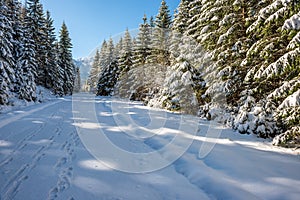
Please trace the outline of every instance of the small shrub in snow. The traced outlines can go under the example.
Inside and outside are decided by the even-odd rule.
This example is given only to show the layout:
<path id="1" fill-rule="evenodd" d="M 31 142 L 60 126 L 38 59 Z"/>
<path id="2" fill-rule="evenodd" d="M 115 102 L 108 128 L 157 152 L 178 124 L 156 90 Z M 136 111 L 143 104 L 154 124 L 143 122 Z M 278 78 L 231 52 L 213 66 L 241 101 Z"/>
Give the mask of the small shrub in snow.
<path id="1" fill-rule="evenodd" d="M 292 148 L 299 148 L 300 146 L 300 126 L 295 126 L 297 127 L 294 127 L 284 133 L 277 136 L 273 139 L 273 145 L 285 147 Z"/>

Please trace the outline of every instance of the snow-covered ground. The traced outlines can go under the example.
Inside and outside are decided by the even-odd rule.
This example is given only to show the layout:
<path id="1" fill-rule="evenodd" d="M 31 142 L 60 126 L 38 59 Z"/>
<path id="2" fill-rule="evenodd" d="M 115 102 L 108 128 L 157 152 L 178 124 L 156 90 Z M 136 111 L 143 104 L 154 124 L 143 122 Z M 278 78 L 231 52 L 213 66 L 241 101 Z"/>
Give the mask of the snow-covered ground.
<path id="1" fill-rule="evenodd" d="M 182 116 L 178 114 L 147 108 L 136 102 L 127 102 L 106 97 L 95 98 L 87 94 L 79 94 L 69 98 L 58 99 L 45 103 L 23 108 L 0 115 L 0 199 L 121 199 L 227 199 L 299 199 L 300 193 L 300 160 L 299 151 L 273 147 L 270 142 L 247 135 L 241 135 L 215 124 L 190 116 Z M 101 162 L 95 158 L 95 146 L 90 146 L 88 138 L 96 130 L 102 130 L 98 133 L 106 140 L 92 142 L 99 145 Z M 132 155 L 128 164 L 121 156 L 105 150 L 107 140 L 119 149 Z M 157 160 L 152 160 L 147 155 L 155 153 Z M 178 152 L 185 150 L 181 157 Z M 165 166 L 159 164 L 166 161 Z M 179 155 L 178 159 L 170 162 Z M 95 117 L 99 123 L 95 123 Z M 134 173 L 123 172 L 129 171 Z"/>
<path id="2" fill-rule="evenodd" d="M 36 92 L 37 97 L 36 102 L 29 102 L 25 100 L 22 100 L 16 97 L 12 97 L 9 99 L 10 105 L 0 105 L 0 114 L 4 114 L 8 112 L 24 108 L 24 107 L 33 106 L 42 102 L 45 102 L 50 101 L 57 98 L 51 91 L 43 87 L 37 85 Z"/>

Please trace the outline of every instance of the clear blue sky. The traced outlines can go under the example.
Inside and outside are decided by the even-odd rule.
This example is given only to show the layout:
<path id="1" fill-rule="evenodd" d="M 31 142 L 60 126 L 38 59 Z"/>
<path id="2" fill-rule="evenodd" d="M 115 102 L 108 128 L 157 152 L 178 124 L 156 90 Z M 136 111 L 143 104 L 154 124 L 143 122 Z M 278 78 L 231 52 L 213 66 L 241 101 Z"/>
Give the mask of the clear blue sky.
<path id="1" fill-rule="evenodd" d="M 145 13 L 150 19 L 150 16 L 156 16 L 162 0 L 41 0 L 41 2 L 44 6 L 44 11 L 49 10 L 53 19 L 56 30 L 58 32 L 64 20 L 66 23 L 72 40 L 73 48 L 73 57 L 78 58 L 87 56 L 98 46 L 103 42 L 103 40 L 120 33 L 126 30 L 126 28 L 131 29 L 136 29 L 141 22 L 142 24 L 142 18 Z M 181 0 L 166 0 L 171 12 L 172 16 L 180 1 Z"/>

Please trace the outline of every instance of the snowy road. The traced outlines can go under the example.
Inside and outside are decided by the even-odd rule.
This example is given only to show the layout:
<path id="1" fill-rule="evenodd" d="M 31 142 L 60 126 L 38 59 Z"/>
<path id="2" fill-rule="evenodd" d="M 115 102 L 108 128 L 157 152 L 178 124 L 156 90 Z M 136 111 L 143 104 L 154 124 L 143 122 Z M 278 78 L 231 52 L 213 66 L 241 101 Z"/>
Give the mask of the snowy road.
<path id="1" fill-rule="evenodd" d="M 80 112 L 73 107 L 71 98 L 61 99 L 51 102 L 0 115 L 0 199 L 92 199 L 195 199 L 199 200 L 206 199 L 299 199 L 300 193 L 300 160 L 299 151 L 279 149 L 252 136 L 243 136 L 218 126 L 212 127 L 223 132 L 219 138 L 205 138 L 210 123 L 201 120 L 193 136 L 193 127 L 198 120 L 194 117 L 183 118 L 179 115 L 144 107 L 137 103 L 129 103 L 109 98 L 94 98 L 87 94 L 75 95 L 74 99 L 81 108 L 95 108 L 95 112 Z M 132 166 L 121 159 L 108 160 L 111 152 L 102 152 L 101 156 L 107 159 L 102 162 L 97 161 L 86 143 L 84 135 L 100 128 L 105 137 L 113 144 L 126 152 L 130 152 L 137 156 L 129 158 Z M 122 172 L 138 166 L 149 171 L 149 166 L 156 167 L 148 157 L 138 157 L 157 151 L 162 160 L 172 160 L 177 152 L 184 150 L 187 145 L 187 150 L 180 158 L 159 170 L 147 173 L 130 173 Z M 199 150 L 212 148 L 204 158 L 199 159 Z M 152 129 L 149 125 L 153 121 L 162 127 Z M 107 146 L 99 140 L 100 149 Z M 95 123 L 92 118 L 94 113 L 99 123 Z M 163 148 L 171 144 L 167 149 Z"/>

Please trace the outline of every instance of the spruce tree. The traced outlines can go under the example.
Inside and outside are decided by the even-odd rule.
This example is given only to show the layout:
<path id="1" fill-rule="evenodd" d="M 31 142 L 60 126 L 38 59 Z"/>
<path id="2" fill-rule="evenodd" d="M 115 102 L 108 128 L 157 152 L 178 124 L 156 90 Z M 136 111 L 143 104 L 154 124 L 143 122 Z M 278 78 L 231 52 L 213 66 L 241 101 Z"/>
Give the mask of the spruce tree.
<path id="1" fill-rule="evenodd" d="M 101 72 L 101 70 L 105 67 L 103 66 L 107 65 L 106 60 L 107 54 L 106 54 L 108 46 L 107 42 L 105 39 L 103 42 L 99 53 L 100 53 L 99 65 L 100 69 L 98 76 L 98 79 Z"/>
<path id="2" fill-rule="evenodd" d="M 79 67 L 76 67 L 75 72 L 74 88 L 74 92 L 78 93 L 79 91 L 80 93 L 81 87 L 81 82 L 80 71 Z"/>
<path id="3" fill-rule="evenodd" d="M 135 40 L 135 42 L 133 48 L 133 65 L 135 66 L 144 65 L 146 62 L 148 58 L 151 53 L 150 44 L 151 46 L 150 29 L 149 24 L 148 24 L 146 15 L 144 15 L 143 20 L 143 24 L 140 24 L 139 28 L 139 32 Z"/>
<path id="4" fill-rule="evenodd" d="M 123 73 L 123 71 L 128 72 L 128 71 L 132 65 L 132 39 L 130 34 L 128 30 L 129 29 L 126 29 L 124 37 L 122 44 L 122 49 L 120 53 L 120 57 L 118 62 L 119 62 L 120 69 Z"/>
<path id="5" fill-rule="evenodd" d="M 97 87 L 97 83 L 99 79 L 101 67 L 100 62 L 100 53 L 98 49 L 97 48 L 94 58 L 91 70 L 90 71 L 89 77 L 88 79 L 88 83 L 91 89 L 91 91 L 95 91 L 96 87 Z"/>
<path id="6" fill-rule="evenodd" d="M 0 104 L 4 105 L 8 103 L 10 92 L 13 88 L 13 84 L 15 80 L 15 75 L 14 77 L 15 72 L 13 68 L 14 64 L 13 49 L 13 42 L 12 44 L 13 38 L 13 32 L 12 23 L 8 17 L 7 16 L 9 11 L 7 6 L 5 2 L 4 1 L 0 1 L 0 11 L 1 9 L 0 16 Z"/>
<path id="7" fill-rule="evenodd" d="M 50 15 L 50 11 L 46 11 L 46 25 L 45 30 L 46 30 L 45 34 L 46 34 L 45 48 L 46 56 L 45 54 L 44 79 L 44 84 L 43 84 L 46 88 L 51 89 L 53 88 L 57 77 L 55 76 L 57 65 L 55 45 L 56 41 L 55 29 L 53 25 L 53 20 Z"/>
<path id="8" fill-rule="evenodd" d="M 107 47 L 104 52 L 105 58 L 103 64 L 104 65 L 101 65 L 102 68 L 97 85 L 97 96 L 109 96 L 114 94 L 114 89 L 118 79 L 119 75 L 119 68 L 116 55 L 114 54 L 115 50 L 115 47 L 112 38 L 110 38 Z"/>
<path id="9" fill-rule="evenodd" d="M 161 6 L 155 20 L 155 26 L 153 31 L 152 40 L 152 53 L 151 58 L 149 62 L 152 63 L 157 63 L 162 65 L 167 66 L 170 64 L 169 59 L 170 54 L 169 50 L 170 42 L 170 36 L 171 24 L 172 24 L 170 12 L 165 0 L 162 0 L 161 5 Z"/>
<path id="10" fill-rule="evenodd" d="M 65 23 L 63 23 L 60 32 L 59 38 L 60 38 L 58 46 L 58 52 L 59 56 L 58 65 L 62 68 L 63 72 L 63 83 L 64 81 L 63 87 L 63 91 L 65 95 L 71 95 L 73 91 L 75 74 L 75 69 L 72 57 L 72 51 L 71 53 L 72 45 L 71 40 L 69 34 L 69 32 Z"/>
<path id="11" fill-rule="evenodd" d="M 119 60 L 122 50 L 123 46 L 123 37 L 121 37 L 115 46 L 114 53 L 114 58 L 117 60 Z"/>
<path id="12" fill-rule="evenodd" d="M 172 29 L 173 30 L 180 34 L 184 34 L 187 30 L 188 26 L 187 21 L 188 21 L 190 16 L 189 13 L 190 8 L 189 5 L 189 0 L 181 0 L 181 1 L 178 7 L 174 16 L 173 24 Z"/>
<path id="13" fill-rule="evenodd" d="M 251 120 L 252 116 L 259 116 L 255 123 L 250 127 L 243 128 L 248 132 L 252 132 L 257 134 L 261 137 L 274 137 L 276 134 L 284 132 L 277 141 L 276 144 L 285 145 L 285 143 L 294 142 L 297 140 L 297 127 L 299 123 L 295 119 L 299 118 L 298 107 L 290 103 L 291 97 L 295 98 L 300 87 L 298 82 L 300 69 L 299 66 L 300 61 L 299 57 L 300 53 L 298 42 L 299 36 L 298 15 L 300 8 L 299 1 L 289 1 L 287 2 L 275 1 L 266 2 L 259 7 L 254 21 L 250 25 L 247 30 L 248 35 L 254 36 L 255 40 L 247 53 L 242 65 L 248 69 L 244 82 L 245 86 L 243 93 L 246 93 L 253 98 L 252 104 L 248 108 L 244 97 L 242 102 L 243 107 L 247 107 L 246 111 L 240 111 L 236 121 L 235 128 L 239 129 L 243 125 L 247 124 Z M 247 120 L 240 120 L 245 113 L 248 117 Z M 258 106 L 261 109 L 259 113 L 255 112 Z M 288 137 L 290 141 L 283 139 Z M 293 102 L 298 101 L 294 99 Z"/>
<path id="14" fill-rule="evenodd" d="M 36 59 L 38 63 L 37 69 L 37 75 L 36 80 L 37 84 L 44 86 L 46 86 L 45 79 L 44 79 L 47 74 L 46 69 L 45 63 L 46 61 L 46 46 L 45 42 L 47 41 L 46 34 L 46 20 L 44 14 L 43 7 L 39 0 L 27 0 L 27 8 L 28 22 L 28 27 L 30 27 L 32 35 L 36 45 L 35 47 L 36 55 Z"/>
<path id="15" fill-rule="evenodd" d="M 20 99 L 24 99 L 28 101 L 35 101 L 37 97 L 36 92 L 36 77 L 37 77 L 36 73 L 37 66 L 38 64 L 36 60 L 35 41 L 34 41 L 30 26 L 31 25 L 30 20 L 30 19 L 26 13 L 26 11 L 24 8 L 23 19 L 23 36 L 21 41 L 23 45 L 21 49 L 20 50 L 20 55 L 18 58 L 18 65 L 17 65 L 19 72 L 19 77 L 17 85 L 17 90 L 18 96 Z"/>
<path id="16" fill-rule="evenodd" d="M 129 29 L 126 29 L 122 45 L 122 50 L 120 54 L 120 59 L 119 57 L 118 62 L 120 73 L 120 74 L 116 88 L 117 89 L 116 93 L 120 96 L 122 97 L 126 97 L 129 87 L 127 83 L 129 82 L 129 77 L 128 73 L 130 69 L 131 69 L 133 64 L 132 59 L 133 54 L 132 52 L 133 44 L 131 36 L 128 30 Z"/>
<path id="17" fill-rule="evenodd" d="M 115 62 L 116 57 L 115 52 L 115 46 L 112 38 L 110 38 L 107 45 L 106 51 L 104 52 L 105 56 L 104 59 L 103 68 L 105 68 L 109 66 L 114 60 Z"/>
<path id="18" fill-rule="evenodd" d="M 63 66 L 60 65 L 60 55 L 59 50 L 60 52 L 59 43 L 60 42 L 55 42 L 55 47 L 54 51 L 56 63 L 56 68 L 55 68 L 53 77 L 55 78 L 53 83 L 53 87 L 52 89 L 54 93 L 55 94 L 59 96 L 63 96 L 64 94 L 64 75 L 65 77 Z"/>

